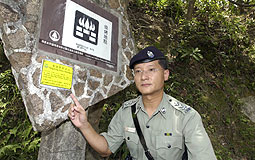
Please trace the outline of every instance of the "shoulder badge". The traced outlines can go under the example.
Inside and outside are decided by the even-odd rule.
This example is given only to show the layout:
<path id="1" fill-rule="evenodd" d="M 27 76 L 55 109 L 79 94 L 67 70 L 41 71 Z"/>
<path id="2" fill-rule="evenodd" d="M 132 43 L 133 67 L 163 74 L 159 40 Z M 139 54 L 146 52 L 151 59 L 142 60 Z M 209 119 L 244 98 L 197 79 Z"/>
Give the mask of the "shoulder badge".
<path id="1" fill-rule="evenodd" d="M 168 100 L 171 105 L 178 110 L 185 114 L 189 112 L 191 109 L 191 107 L 185 104 L 170 96 L 169 95 L 169 99 Z"/>
<path id="2" fill-rule="evenodd" d="M 123 109 L 129 107 L 130 107 L 134 104 L 137 103 L 140 97 L 137 97 L 137 98 L 129 100 L 125 102 L 124 102 L 122 107 Z"/>

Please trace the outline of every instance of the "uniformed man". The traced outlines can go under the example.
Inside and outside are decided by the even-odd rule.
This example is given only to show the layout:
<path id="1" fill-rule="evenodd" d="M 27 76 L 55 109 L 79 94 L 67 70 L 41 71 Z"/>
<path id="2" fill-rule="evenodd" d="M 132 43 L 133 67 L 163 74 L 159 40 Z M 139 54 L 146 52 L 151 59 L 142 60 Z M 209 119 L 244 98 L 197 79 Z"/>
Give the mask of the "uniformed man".
<path id="1" fill-rule="evenodd" d="M 105 157 L 115 152 L 125 140 L 133 159 L 142 160 L 146 160 L 147 158 L 142 144 L 140 140 L 132 117 L 131 106 L 135 105 L 135 114 L 137 118 L 148 149 L 148 151 L 155 160 L 181 160 L 186 147 L 189 160 L 216 160 L 212 145 L 203 125 L 199 113 L 192 108 L 170 96 L 163 92 L 164 82 L 169 78 L 169 71 L 167 67 L 167 60 L 163 53 L 154 47 L 148 47 L 142 50 L 131 59 L 129 68 L 133 69 L 134 75 L 134 80 L 137 88 L 140 92 L 142 94 L 135 99 L 125 102 L 115 115 L 109 124 L 108 131 L 100 134 L 96 133 L 89 123 L 88 123 L 86 114 L 83 108 L 75 97 L 72 94 L 71 96 L 75 103 L 70 106 L 69 112 L 69 116 L 73 124 L 80 129 L 87 141 L 101 156 Z"/>

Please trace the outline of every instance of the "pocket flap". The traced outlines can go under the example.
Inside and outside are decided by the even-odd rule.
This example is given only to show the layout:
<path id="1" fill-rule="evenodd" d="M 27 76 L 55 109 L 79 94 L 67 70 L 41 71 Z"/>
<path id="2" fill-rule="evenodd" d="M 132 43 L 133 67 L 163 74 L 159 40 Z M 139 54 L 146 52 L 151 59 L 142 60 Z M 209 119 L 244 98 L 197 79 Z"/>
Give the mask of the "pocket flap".
<path id="1" fill-rule="evenodd" d="M 138 144 L 139 138 L 136 132 L 132 133 L 134 132 L 131 132 L 125 131 L 125 138 L 126 142 L 134 142 L 132 143 Z"/>
<path id="2" fill-rule="evenodd" d="M 165 149 L 176 148 L 176 147 L 180 149 L 184 148 L 183 147 L 183 140 L 182 136 L 157 136 L 156 143 L 156 149 L 165 148 Z"/>

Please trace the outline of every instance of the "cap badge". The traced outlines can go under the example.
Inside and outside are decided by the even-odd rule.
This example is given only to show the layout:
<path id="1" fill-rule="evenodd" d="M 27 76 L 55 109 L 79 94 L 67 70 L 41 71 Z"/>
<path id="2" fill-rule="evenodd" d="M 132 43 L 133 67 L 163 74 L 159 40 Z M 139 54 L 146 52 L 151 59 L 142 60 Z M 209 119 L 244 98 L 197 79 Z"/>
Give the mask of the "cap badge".
<path id="1" fill-rule="evenodd" d="M 147 51 L 147 55 L 151 58 L 154 58 L 154 56 L 153 52 L 149 51 Z"/>

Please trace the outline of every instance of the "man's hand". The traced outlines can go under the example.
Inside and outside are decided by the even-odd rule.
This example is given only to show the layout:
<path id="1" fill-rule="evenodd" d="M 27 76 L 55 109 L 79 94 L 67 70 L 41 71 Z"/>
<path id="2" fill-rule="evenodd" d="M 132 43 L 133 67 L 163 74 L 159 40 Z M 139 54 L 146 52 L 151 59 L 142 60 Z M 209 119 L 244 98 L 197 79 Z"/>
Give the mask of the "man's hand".
<path id="1" fill-rule="evenodd" d="M 70 94 L 70 95 L 73 100 L 75 104 L 72 103 L 70 106 L 68 115 L 73 124 L 80 129 L 85 127 L 85 129 L 88 124 L 86 112 L 82 106 L 80 104 L 76 97 L 72 94 Z"/>
<path id="2" fill-rule="evenodd" d="M 70 94 L 70 95 L 73 100 L 75 104 L 71 104 L 70 106 L 68 115 L 73 124 L 80 129 L 82 133 L 91 147 L 95 149 L 101 156 L 106 157 L 110 155 L 112 153 L 108 147 L 108 144 L 105 138 L 97 133 L 89 123 L 87 120 L 87 117 L 85 109 L 81 106 L 76 97 L 72 94 Z"/>

